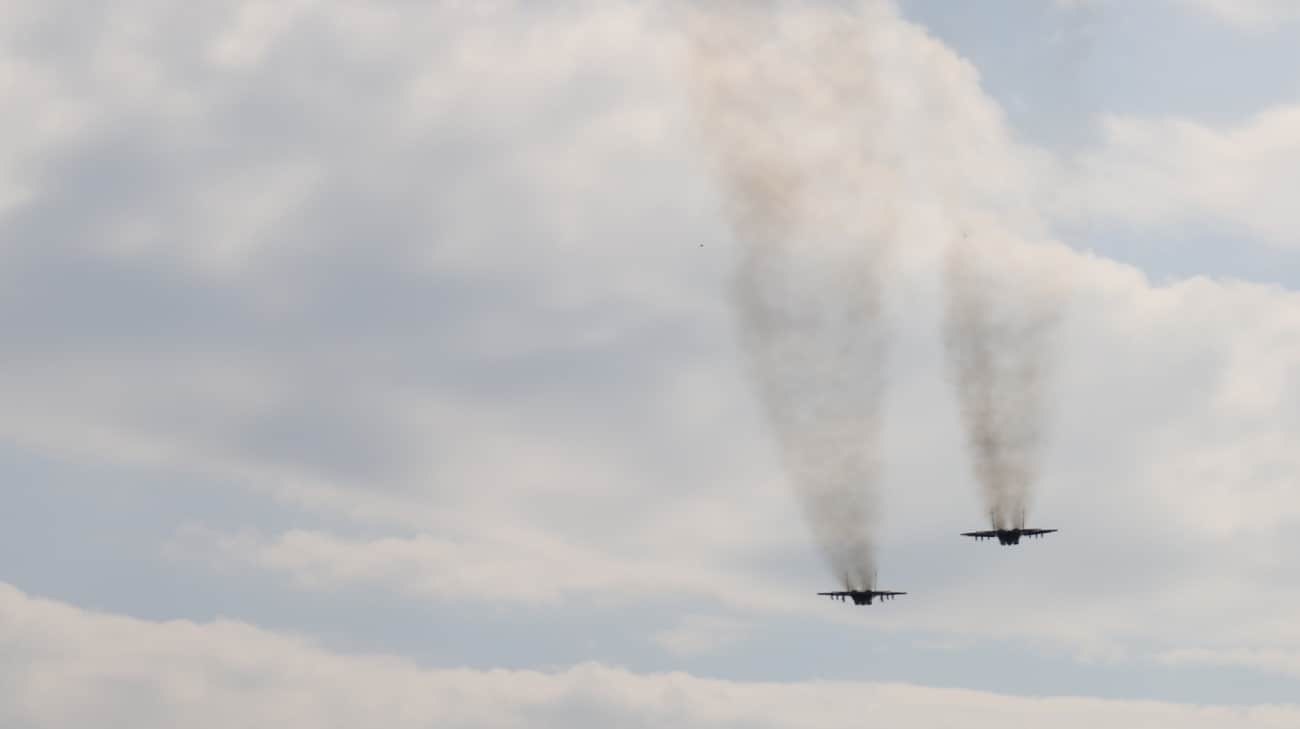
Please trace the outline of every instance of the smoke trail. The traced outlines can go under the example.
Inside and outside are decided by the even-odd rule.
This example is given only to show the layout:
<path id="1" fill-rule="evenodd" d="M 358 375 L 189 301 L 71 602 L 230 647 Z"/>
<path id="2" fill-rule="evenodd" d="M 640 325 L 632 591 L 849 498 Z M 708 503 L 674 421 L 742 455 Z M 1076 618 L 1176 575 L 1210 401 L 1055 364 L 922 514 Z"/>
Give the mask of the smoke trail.
<path id="1" fill-rule="evenodd" d="M 947 307 L 944 330 L 950 373 L 956 386 L 977 479 L 981 484 L 994 528 L 1024 527 L 1024 515 L 1030 504 L 1044 432 L 1045 412 L 1045 388 L 1053 359 L 1053 345 L 1061 308 L 1062 280 L 1028 258 L 1029 250 L 1016 250 L 1010 242 L 987 237 L 979 251 L 968 235 L 951 245 L 946 262 Z"/>
<path id="2" fill-rule="evenodd" d="M 1068 273 L 1053 260 L 1054 252 L 1000 232 L 999 221 L 966 216 L 974 228 L 954 240 L 948 250 L 945 274 L 946 304 L 944 335 L 950 375 L 956 388 L 973 464 L 994 528 L 1022 527 L 1031 502 L 1046 432 L 1047 390 L 1054 361 L 1057 332 L 1068 287 Z M 1095 3 L 1075 3 L 1058 7 L 1059 24 L 1054 30 L 1057 47 L 1052 105 L 1057 119 L 1084 119 L 1086 68 L 1103 8 Z M 1059 208 L 1061 191 L 1047 184 L 1036 191 L 1040 202 L 1050 208 Z M 1057 125 L 1077 137 L 1087 128 Z M 949 203 L 945 208 L 954 212 L 960 207 Z"/>
<path id="3" fill-rule="evenodd" d="M 881 125 L 879 95 L 873 87 L 865 11 L 828 8 L 781 10 L 781 3 L 722 2 L 692 15 L 692 82 L 701 128 L 718 153 L 729 196 L 728 215 L 743 249 L 732 293 L 744 347 L 756 389 L 815 538 L 835 575 L 851 590 L 873 587 L 875 567 L 872 533 L 876 515 L 877 437 L 884 379 L 885 334 L 881 316 L 882 268 L 893 222 L 891 169 L 873 143 L 873 130 Z"/>

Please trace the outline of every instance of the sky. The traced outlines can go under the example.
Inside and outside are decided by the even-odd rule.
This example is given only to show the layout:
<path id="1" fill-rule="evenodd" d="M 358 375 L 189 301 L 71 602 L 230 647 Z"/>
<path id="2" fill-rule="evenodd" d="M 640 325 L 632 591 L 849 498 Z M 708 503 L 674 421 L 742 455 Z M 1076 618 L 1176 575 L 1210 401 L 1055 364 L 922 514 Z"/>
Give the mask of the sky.
<path id="1" fill-rule="evenodd" d="M 740 71 L 762 81 L 718 128 L 701 96 L 700 17 L 685 1 L 379 0 L 118 0 L 112 3 L 0 0 L 0 313 L 0 483 L 0 723 L 6 727 L 730 727 L 965 726 L 1292 727 L 1300 725 L 1300 407 L 1300 81 L 1300 4 L 1290 0 L 825 0 L 752 3 L 763 42 L 727 48 Z M 884 364 L 874 545 L 879 587 L 910 594 L 861 609 L 814 596 L 839 586 L 820 556 L 748 361 L 731 287 L 752 241 L 735 213 L 742 182 L 726 164 L 757 118 L 780 130 L 759 152 L 805 173 L 816 207 L 888 232 L 881 320 L 891 346 Z M 1044 440 L 1028 521 L 1061 532 L 1012 548 L 957 537 L 987 523 L 944 350 L 944 263 L 957 234 L 974 232 L 977 259 L 1022 276 L 1048 270 L 1064 301 L 1045 387 Z M 816 266 L 833 259 L 814 246 L 801 261 Z"/>

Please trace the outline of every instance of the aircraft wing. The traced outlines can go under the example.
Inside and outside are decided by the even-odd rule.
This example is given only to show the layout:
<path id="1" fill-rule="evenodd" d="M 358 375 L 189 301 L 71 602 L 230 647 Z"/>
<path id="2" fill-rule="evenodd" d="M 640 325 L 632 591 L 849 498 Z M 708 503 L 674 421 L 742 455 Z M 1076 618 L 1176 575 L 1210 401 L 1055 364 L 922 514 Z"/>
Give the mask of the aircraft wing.
<path id="1" fill-rule="evenodd" d="M 993 538 L 998 536 L 998 532 L 994 531 L 977 531 L 975 532 L 962 533 L 962 536 L 965 536 L 979 538 Z"/>
<path id="2" fill-rule="evenodd" d="M 884 591 L 875 591 L 874 594 L 880 597 L 890 597 L 909 594 L 906 592 Z"/>
<path id="3" fill-rule="evenodd" d="M 848 597 L 852 595 L 852 593 L 845 591 L 841 591 L 837 592 L 822 592 L 816 593 L 821 596 L 844 597 Z"/>
<path id="4" fill-rule="evenodd" d="M 1057 529 L 1023 529 L 1021 533 L 1026 536 L 1037 536 L 1058 531 Z"/>

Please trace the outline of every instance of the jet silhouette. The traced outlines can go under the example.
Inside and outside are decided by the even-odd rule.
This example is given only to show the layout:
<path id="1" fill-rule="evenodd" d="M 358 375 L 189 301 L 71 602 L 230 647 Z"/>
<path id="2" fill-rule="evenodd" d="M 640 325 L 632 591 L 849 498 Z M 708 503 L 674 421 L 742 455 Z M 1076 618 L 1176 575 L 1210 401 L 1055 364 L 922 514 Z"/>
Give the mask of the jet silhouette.
<path id="1" fill-rule="evenodd" d="M 1018 526 L 1012 529 L 998 528 L 993 530 L 962 533 L 962 536 L 972 537 L 978 540 L 997 538 L 1002 545 L 1015 545 L 1019 544 L 1021 537 L 1038 537 L 1058 531 L 1057 529 L 1030 529 L 1024 528 L 1024 514 L 1022 510 Z M 991 512 L 990 517 L 996 523 Z"/>
<path id="2" fill-rule="evenodd" d="M 906 595 L 906 592 L 880 591 L 869 590 L 852 590 L 832 592 L 821 592 L 816 594 L 842 601 L 851 598 L 855 605 L 871 605 L 875 597 L 884 600 L 888 600 L 900 595 Z"/>

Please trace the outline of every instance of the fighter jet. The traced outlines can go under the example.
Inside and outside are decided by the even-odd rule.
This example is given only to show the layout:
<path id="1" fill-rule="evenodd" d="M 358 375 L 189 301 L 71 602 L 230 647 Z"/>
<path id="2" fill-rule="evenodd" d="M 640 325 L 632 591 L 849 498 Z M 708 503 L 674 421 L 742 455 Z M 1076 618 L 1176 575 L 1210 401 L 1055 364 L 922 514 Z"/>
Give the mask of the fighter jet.
<path id="1" fill-rule="evenodd" d="M 906 595 L 906 592 L 879 591 L 869 590 L 854 590 L 816 593 L 821 596 L 827 596 L 842 602 L 850 597 L 855 605 L 871 605 L 875 597 L 884 600 L 888 600 L 900 595 Z"/>
<path id="2" fill-rule="evenodd" d="M 999 528 L 993 530 L 962 533 L 962 536 L 972 537 L 978 541 L 984 539 L 997 538 L 1002 545 L 1015 545 L 1019 544 L 1021 537 L 1036 537 L 1040 538 L 1044 535 L 1058 531 L 1057 529 L 1028 529 L 1023 527 L 1024 517 L 1023 511 L 1019 522 L 1020 526 L 1011 529 Z M 991 520 L 996 521 L 991 513 Z"/>

